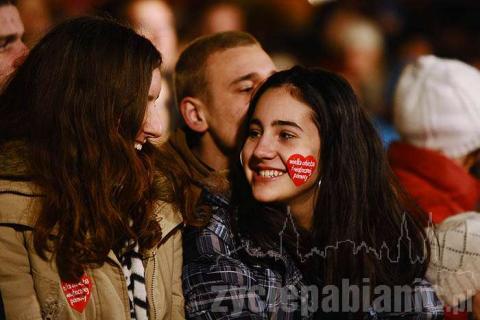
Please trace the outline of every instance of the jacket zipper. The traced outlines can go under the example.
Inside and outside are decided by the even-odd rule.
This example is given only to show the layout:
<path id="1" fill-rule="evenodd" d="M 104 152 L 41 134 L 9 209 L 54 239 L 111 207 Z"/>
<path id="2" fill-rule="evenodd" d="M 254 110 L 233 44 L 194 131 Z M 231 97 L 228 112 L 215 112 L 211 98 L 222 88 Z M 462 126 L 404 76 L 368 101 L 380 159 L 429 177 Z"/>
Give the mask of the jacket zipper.
<path id="1" fill-rule="evenodd" d="M 153 268 L 152 275 L 151 292 L 152 306 L 154 317 L 153 319 L 157 320 L 157 316 L 154 298 L 154 287 L 156 283 L 155 279 L 156 269 L 156 252 L 154 252 L 153 255 Z"/>
<path id="2" fill-rule="evenodd" d="M 125 277 L 122 267 L 118 260 L 115 260 L 110 257 L 107 258 L 112 262 L 114 267 L 119 271 L 121 281 L 120 281 L 122 288 L 123 293 L 124 291 L 124 305 L 127 306 L 127 319 L 131 319 L 130 308 L 130 304 L 128 294 L 128 289 L 126 284 Z"/>

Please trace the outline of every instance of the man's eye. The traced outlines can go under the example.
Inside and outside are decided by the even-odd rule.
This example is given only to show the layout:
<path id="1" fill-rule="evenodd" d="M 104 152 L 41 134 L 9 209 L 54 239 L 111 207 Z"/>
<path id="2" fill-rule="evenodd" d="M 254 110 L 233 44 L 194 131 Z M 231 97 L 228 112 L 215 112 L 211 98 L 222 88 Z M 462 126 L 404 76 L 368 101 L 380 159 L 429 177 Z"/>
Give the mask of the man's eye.
<path id="1" fill-rule="evenodd" d="M 6 50 L 10 44 L 14 43 L 17 39 L 20 39 L 15 35 L 11 35 L 4 37 L 0 39 L 0 50 Z"/>
<path id="2" fill-rule="evenodd" d="M 248 133 L 248 137 L 254 139 L 252 138 L 256 138 L 260 136 L 261 134 L 260 130 L 256 129 L 249 129 Z"/>
<path id="3" fill-rule="evenodd" d="M 6 49 L 9 43 L 7 39 L 1 39 L 0 42 L 0 50 L 2 50 Z"/>
<path id="4" fill-rule="evenodd" d="M 242 92 L 249 93 L 253 90 L 253 87 L 246 87 L 244 89 L 243 87 L 240 91 Z"/>

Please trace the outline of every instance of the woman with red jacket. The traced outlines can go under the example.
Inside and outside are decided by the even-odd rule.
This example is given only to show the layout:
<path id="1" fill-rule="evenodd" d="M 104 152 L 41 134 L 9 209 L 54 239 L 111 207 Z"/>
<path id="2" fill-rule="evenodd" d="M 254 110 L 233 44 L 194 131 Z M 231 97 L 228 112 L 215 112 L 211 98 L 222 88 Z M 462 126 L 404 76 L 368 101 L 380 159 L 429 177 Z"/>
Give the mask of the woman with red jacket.
<path id="1" fill-rule="evenodd" d="M 431 220 L 435 225 L 440 224 L 449 217 L 463 212 L 475 210 L 480 199 L 480 181 L 470 172 L 475 168 L 480 156 L 480 72 L 474 68 L 456 60 L 441 59 L 434 56 L 423 56 L 406 68 L 402 74 L 396 89 L 394 111 L 394 123 L 403 141 L 391 144 L 388 154 L 390 164 L 402 184 L 422 208 L 431 215 Z M 467 313 L 462 313 L 455 316 L 448 313 L 446 319 L 467 319 Z"/>

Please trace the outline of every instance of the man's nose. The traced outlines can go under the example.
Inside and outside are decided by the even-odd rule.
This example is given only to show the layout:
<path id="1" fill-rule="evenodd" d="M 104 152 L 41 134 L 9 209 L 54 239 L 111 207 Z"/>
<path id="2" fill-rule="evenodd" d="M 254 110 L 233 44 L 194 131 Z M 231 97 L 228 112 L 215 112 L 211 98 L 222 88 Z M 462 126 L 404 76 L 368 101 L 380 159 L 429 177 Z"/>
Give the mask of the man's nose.
<path id="1" fill-rule="evenodd" d="M 27 46 L 22 42 L 24 41 L 19 40 L 15 48 L 14 59 L 13 64 L 14 68 L 17 68 L 23 63 L 27 56 L 29 52 L 29 50 Z"/>

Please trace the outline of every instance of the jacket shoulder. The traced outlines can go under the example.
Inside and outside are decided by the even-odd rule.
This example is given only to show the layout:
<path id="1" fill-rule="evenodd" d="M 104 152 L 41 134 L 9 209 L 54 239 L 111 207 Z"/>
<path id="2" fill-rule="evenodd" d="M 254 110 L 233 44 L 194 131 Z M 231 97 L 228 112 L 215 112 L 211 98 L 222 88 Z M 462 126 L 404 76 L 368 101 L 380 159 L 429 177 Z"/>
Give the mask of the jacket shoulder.
<path id="1" fill-rule="evenodd" d="M 5 180 L 0 179 L 0 224 L 17 224 L 29 227 L 33 227 L 35 222 L 35 218 L 41 208 L 41 201 L 42 195 L 34 184 L 30 182 Z"/>
<path id="2" fill-rule="evenodd" d="M 173 204 L 163 201 L 155 201 L 154 209 L 154 213 L 156 219 L 160 225 L 162 232 L 162 238 L 166 237 L 180 226 L 183 225 L 183 219 L 181 213 L 177 210 Z"/>

